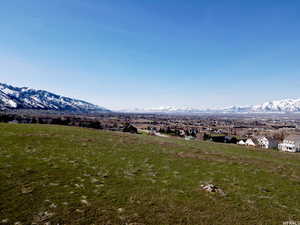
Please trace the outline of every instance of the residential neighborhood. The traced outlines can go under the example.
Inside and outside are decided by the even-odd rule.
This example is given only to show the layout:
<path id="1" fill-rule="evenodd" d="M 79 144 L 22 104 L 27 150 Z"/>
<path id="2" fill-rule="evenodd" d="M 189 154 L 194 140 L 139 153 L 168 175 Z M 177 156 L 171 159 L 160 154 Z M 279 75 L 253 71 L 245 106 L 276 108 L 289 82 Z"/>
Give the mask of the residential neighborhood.
<path id="1" fill-rule="evenodd" d="M 240 115 L 198 115 L 196 116 L 178 115 L 142 114 L 118 113 L 110 113 L 98 115 L 74 115 L 70 114 L 60 115 L 55 114 L 38 112 L 32 113 L 21 112 L 15 113 L 10 112 L 9 114 L 5 113 L 0 114 L 0 122 L 6 122 L 15 124 L 22 123 L 59 124 L 57 125 L 75 126 L 138 134 L 145 134 L 169 138 L 182 138 L 187 141 L 195 140 L 200 141 L 206 141 L 230 144 L 236 144 L 250 148 L 274 150 L 278 150 L 286 152 L 300 152 L 300 132 L 299 128 L 300 122 L 300 117 L 295 116 L 289 117 L 266 115 L 262 116 Z"/>
<path id="2" fill-rule="evenodd" d="M 289 135 L 289 136 L 285 138 L 283 142 L 278 145 L 279 150 L 289 152 L 300 152 L 300 135 Z"/>

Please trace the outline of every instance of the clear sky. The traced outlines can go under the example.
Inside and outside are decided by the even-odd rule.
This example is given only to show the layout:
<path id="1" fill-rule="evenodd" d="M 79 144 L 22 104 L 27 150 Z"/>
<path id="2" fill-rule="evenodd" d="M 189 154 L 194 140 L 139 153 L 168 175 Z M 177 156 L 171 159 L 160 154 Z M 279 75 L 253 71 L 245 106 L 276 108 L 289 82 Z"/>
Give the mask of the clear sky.
<path id="1" fill-rule="evenodd" d="M 221 1 L 213 0 L 89 0 L 7 0 L 0 2 L 0 81 L 14 85 L 45 89 L 56 93 L 89 101 L 113 109 L 140 107 L 172 106 L 217 107 L 236 105 L 255 104 L 270 100 L 289 98 L 300 98 L 300 0 L 294 0 L 225 0 Z"/>

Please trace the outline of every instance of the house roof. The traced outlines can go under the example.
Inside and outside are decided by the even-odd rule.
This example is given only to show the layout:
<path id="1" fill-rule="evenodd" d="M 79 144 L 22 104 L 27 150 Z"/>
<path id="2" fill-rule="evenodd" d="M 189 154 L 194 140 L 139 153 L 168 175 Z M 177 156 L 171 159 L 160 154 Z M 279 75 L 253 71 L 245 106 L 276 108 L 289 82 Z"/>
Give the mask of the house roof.
<path id="1" fill-rule="evenodd" d="M 300 135 L 289 135 L 289 136 L 285 138 L 285 140 L 292 141 L 300 141 Z"/>
<path id="2" fill-rule="evenodd" d="M 248 138 L 246 141 L 246 143 L 250 141 L 251 141 L 256 145 L 260 144 L 259 143 L 257 139 L 258 138 L 251 137 L 253 138 Z"/>
<path id="3" fill-rule="evenodd" d="M 275 141 L 277 140 L 273 137 L 267 136 L 260 136 L 256 138 L 259 139 L 257 140 L 265 138 L 269 141 Z"/>

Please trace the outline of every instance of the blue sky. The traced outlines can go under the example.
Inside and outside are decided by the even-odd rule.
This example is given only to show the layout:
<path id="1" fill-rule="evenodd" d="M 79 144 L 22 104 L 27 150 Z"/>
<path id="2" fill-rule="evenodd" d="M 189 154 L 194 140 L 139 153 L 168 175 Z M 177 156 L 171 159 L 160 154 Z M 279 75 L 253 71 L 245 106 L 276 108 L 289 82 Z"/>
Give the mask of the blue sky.
<path id="1" fill-rule="evenodd" d="M 257 104 L 265 101 L 286 98 L 300 98 L 300 2 L 296 0 L 213 1 L 189 0 L 55 0 L 48 1 L 32 0 L 11 0 L 0 2 L 0 82 L 48 90 L 59 94 L 82 99 L 113 109 L 140 107 L 174 106 L 217 107 L 233 105 Z"/>

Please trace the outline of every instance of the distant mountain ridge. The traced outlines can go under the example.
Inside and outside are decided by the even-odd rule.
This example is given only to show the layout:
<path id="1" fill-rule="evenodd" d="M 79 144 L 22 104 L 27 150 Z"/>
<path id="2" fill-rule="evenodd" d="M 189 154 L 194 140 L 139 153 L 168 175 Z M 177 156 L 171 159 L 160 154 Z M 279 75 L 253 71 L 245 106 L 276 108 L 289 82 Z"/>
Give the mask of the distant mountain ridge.
<path id="1" fill-rule="evenodd" d="M 200 109 L 189 107 L 175 107 L 171 106 L 154 108 L 142 109 L 137 108 L 132 110 L 122 110 L 123 112 L 140 113 L 154 113 L 177 114 L 188 114 L 211 113 L 300 113 L 300 99 L 286 99 L 282 100 L 270 101 L 259 105 L 247 106 L 233 106 L 224 108 L 214 109 Z"/>
<path id="2" fill-rule="evenodd" d="M 43 90 L 37 90 L 25 87 L 15 87 L 4 83 L 0 83 L 0 110 L 19 109 L 45 110 L 62 111 L 93 113 L 111 112 L 111 111 L 107 109 L 82 100 L 75 99 L 62 96 Z M 281 100 L 271 101 L 258 105 L 248 106 L 234 106 L 216 109 L 200 109 L 187 106 L 185 107 L 177 107 L 171 106 L 154 108 L 142 109 L 138 108 L 126 110 L 119 110 L 119 112 L 136 113 L 153 113 L 176 114 L 189 114 L 212 113 L 300 113 L 300 99 L 285 99 Z"/>
<path id="3" fill-rule="evenodd" d="M 222 110 L 222 111 L 227 112 L 248 113 L 299 113 L 300 111 L 300 99 L 284 99 L 282 100 L 278 100 L 266 102 L 262 104 L 258 105 L 250 106 L 235 106 L 223 109 Z"/>
<path id="4" fill-rule="evenodd" d="M 19 109 L 45 110 L 63 111 L 78 112 L 110 112 L 110 110 L 81 100 L 66 97 L 55 94 L 47 91 L 41 90 L 37 90 L 25 87 L 21 87 L 21 88 L 2 83 L 0 83 L 0 110 Z"/>

